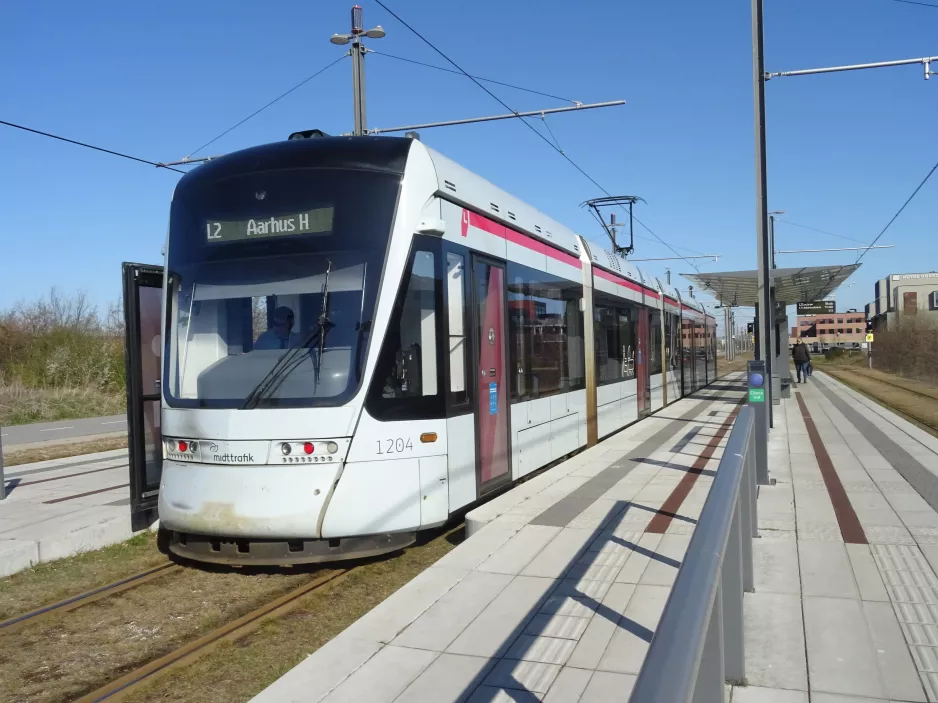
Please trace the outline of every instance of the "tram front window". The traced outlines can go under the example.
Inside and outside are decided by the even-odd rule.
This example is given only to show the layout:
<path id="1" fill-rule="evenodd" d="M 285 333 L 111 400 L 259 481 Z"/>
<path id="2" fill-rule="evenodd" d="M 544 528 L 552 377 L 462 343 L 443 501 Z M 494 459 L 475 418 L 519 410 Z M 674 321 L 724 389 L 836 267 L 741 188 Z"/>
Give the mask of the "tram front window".
<path id="1" fill-rule="evenodd" d="M 179 407 L 227 408 L 300 407 L 344 404 L 358 389 L 397 192 L 397 180 L 381 174 L 307 170 L 270 172 L 227 179 L 187 190 L 180 185 L 173 203 L 169 240 L 167 341 L 165 377 L 168 404 Z M 295 229 L 257 236 L 259 222 L 285 222 L 292 216 Z"/>

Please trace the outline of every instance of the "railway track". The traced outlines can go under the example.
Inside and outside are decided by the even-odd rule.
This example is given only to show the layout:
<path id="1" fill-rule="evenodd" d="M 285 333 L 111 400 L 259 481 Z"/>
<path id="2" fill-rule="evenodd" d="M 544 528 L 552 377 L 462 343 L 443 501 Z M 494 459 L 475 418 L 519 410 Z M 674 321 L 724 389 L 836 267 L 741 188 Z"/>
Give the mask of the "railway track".
<path id="1" fill-rule="evenodd" d="M 891 381 L 869 373 L 863 369 L 851 369 L 837 369 L 840 371 L 851 373 L 857 376 L 895 388 L 933 401 L 938 402 L 938 396 L 918 390 L 907 385 Z"/>
<path id="2" fill-rule="evenodd" d="M 255 629 L 267 620 L 279 617 L 295 607 L 302 597 L 350 573 L 360 567 L 353 567 L 348 569 L 340 569 L 319 577 L 202 636 L 163 656 L 149 662 L 123 676 L 76 700 L 76 703 L 97 703 L 101 701 L 119 701 L 156 676 L 190 664 L 223 642 L 237 640 Z"/>
<path id="3" fill-rule="evenodd" d="M 52 616 L 61 614 L 145 584 L 156 579 L 181 571 L 183 567 L 170 563 L 166 563 L 114 582 L 16 616 L 0 622 L 0 632 L 9 633 Z"/>
<path id="4" fill-rule="evenodd" d="M 938 399 L 934 395 L 913 389 L 901 384 L 882 379 L 865 373 L 860 369 L 836 368 L 838 369 L 820 369 L 838 380 L 849 383 L 851 379 L 857 380 L 862 379 L 863 383 L 878 384 L 926 399 L 938 406 Z M 886 407 L 914 424 L 918 425 L 938 436 L 938 424 L 920 416 L 911 414 L 878 394 L 851 384 L 857 391 L 870 396 L 878 403 Z"/>
<path id="5" fill-rule="evenodd" d="M 125 700 L 167 674 L 171 675 L 212 652 L 219 644 L 241 640 L 268 621 L 281 618 L 292 610 L 305 607 L 305 597 L 320 589 L 333 586 L 347 576 L 368 566 L 378 559 L 360 561 L 341 567 L 319 569 L 305 581 L 286 593 L 275 596 L 249 612 L 234 618 L 176 647 L 179 641 L 166 643 L 159 656 L 143 663 L 128 661 L 129 666 L 119 666 L 111 669 L 112 674 L 97 675 L 87 680 L 86 687 L 81 687 L 81 676 L 71 684 L 73 693 L 63 695 L 62 700 L 78 701 L 82 703 Z M 185 567 L 167 562 L 114 582 L 16 616 L 0 622 L 0 634 L 19 637 L 21 632 L 29 640 L 30 626 L 148 583 L 160 589 L 160 583 L 152 584 L 158 579 L 191 571 Z M 406 548 L 402 553 L 421 549 L 440 538 L 446 539 L 464 526 L 461 522 L 433 531 L 432 539 Z"/>

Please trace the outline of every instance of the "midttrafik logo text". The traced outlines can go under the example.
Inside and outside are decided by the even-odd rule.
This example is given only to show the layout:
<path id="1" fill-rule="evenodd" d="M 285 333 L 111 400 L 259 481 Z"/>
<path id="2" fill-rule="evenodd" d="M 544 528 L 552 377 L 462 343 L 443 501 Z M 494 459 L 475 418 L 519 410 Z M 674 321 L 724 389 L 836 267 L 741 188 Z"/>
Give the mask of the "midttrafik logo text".
<path id="1" fill-rule="evenodd" d="M 242 454 L 238 455 L 225 453 L 224 455 L 213 454 L 213 461 L 220 463 L 254 463 L 254 459 L 253 454 Z"/>

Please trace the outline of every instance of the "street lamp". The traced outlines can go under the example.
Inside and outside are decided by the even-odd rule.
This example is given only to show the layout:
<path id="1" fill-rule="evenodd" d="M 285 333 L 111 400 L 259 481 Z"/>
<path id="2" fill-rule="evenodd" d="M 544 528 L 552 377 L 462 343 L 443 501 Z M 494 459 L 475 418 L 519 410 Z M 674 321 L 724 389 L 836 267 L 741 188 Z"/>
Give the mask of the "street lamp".
<path id="1" fill-rule="evenodd" d="M 350 52 L 353 62 L 353 83 L 354 135 L 364 135 L 366 131 L 364 60 L 366 49 L 360 37 L 367 37 L 373 39 L 380 39 L 387 35 L 380 25 L 368 30 L 362 30 L 362 6 L 354 5 L 351 12 L 351 34 L 333 34 L 329 41 L 336 45 L 342 45 L 353 44 Z"/>

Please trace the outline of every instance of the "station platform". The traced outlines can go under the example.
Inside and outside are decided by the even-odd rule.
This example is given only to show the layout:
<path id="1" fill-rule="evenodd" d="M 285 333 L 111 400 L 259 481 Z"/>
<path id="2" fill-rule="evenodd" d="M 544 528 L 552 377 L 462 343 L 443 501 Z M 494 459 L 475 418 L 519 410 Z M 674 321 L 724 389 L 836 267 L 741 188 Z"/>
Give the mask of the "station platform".
<path id="1" fill-rule="evenodd" d="M 471 537 L 255 697 L 255 703 L 368 701 L 381 702 L 511 701 L 582 702 L 628 700 L 701 512 L 743 394 L 743 374 L 736 374 L 630 427 L 469 513 Z M 769 473 L 775 483 L 758 487 L 758 537 L 753 542 L 755 592 L 744 594 L 746 685 L 726 686 L 725 700 L 740 703 L 868 703 L 938 699 L 938 440 L 818 371 L 775 408 L 775 427 L 769 435 Z"/>
<path id="2" fill-rule="evenodd" d="M 0 502 L 0 577 L 7 576 L 35 564 L 65 557 L 84 551 L 98 549 L 130 538 L 133 534 L 130 522 L 127 449 L 14 466 L 4 473 L 7 497 Z"/>

